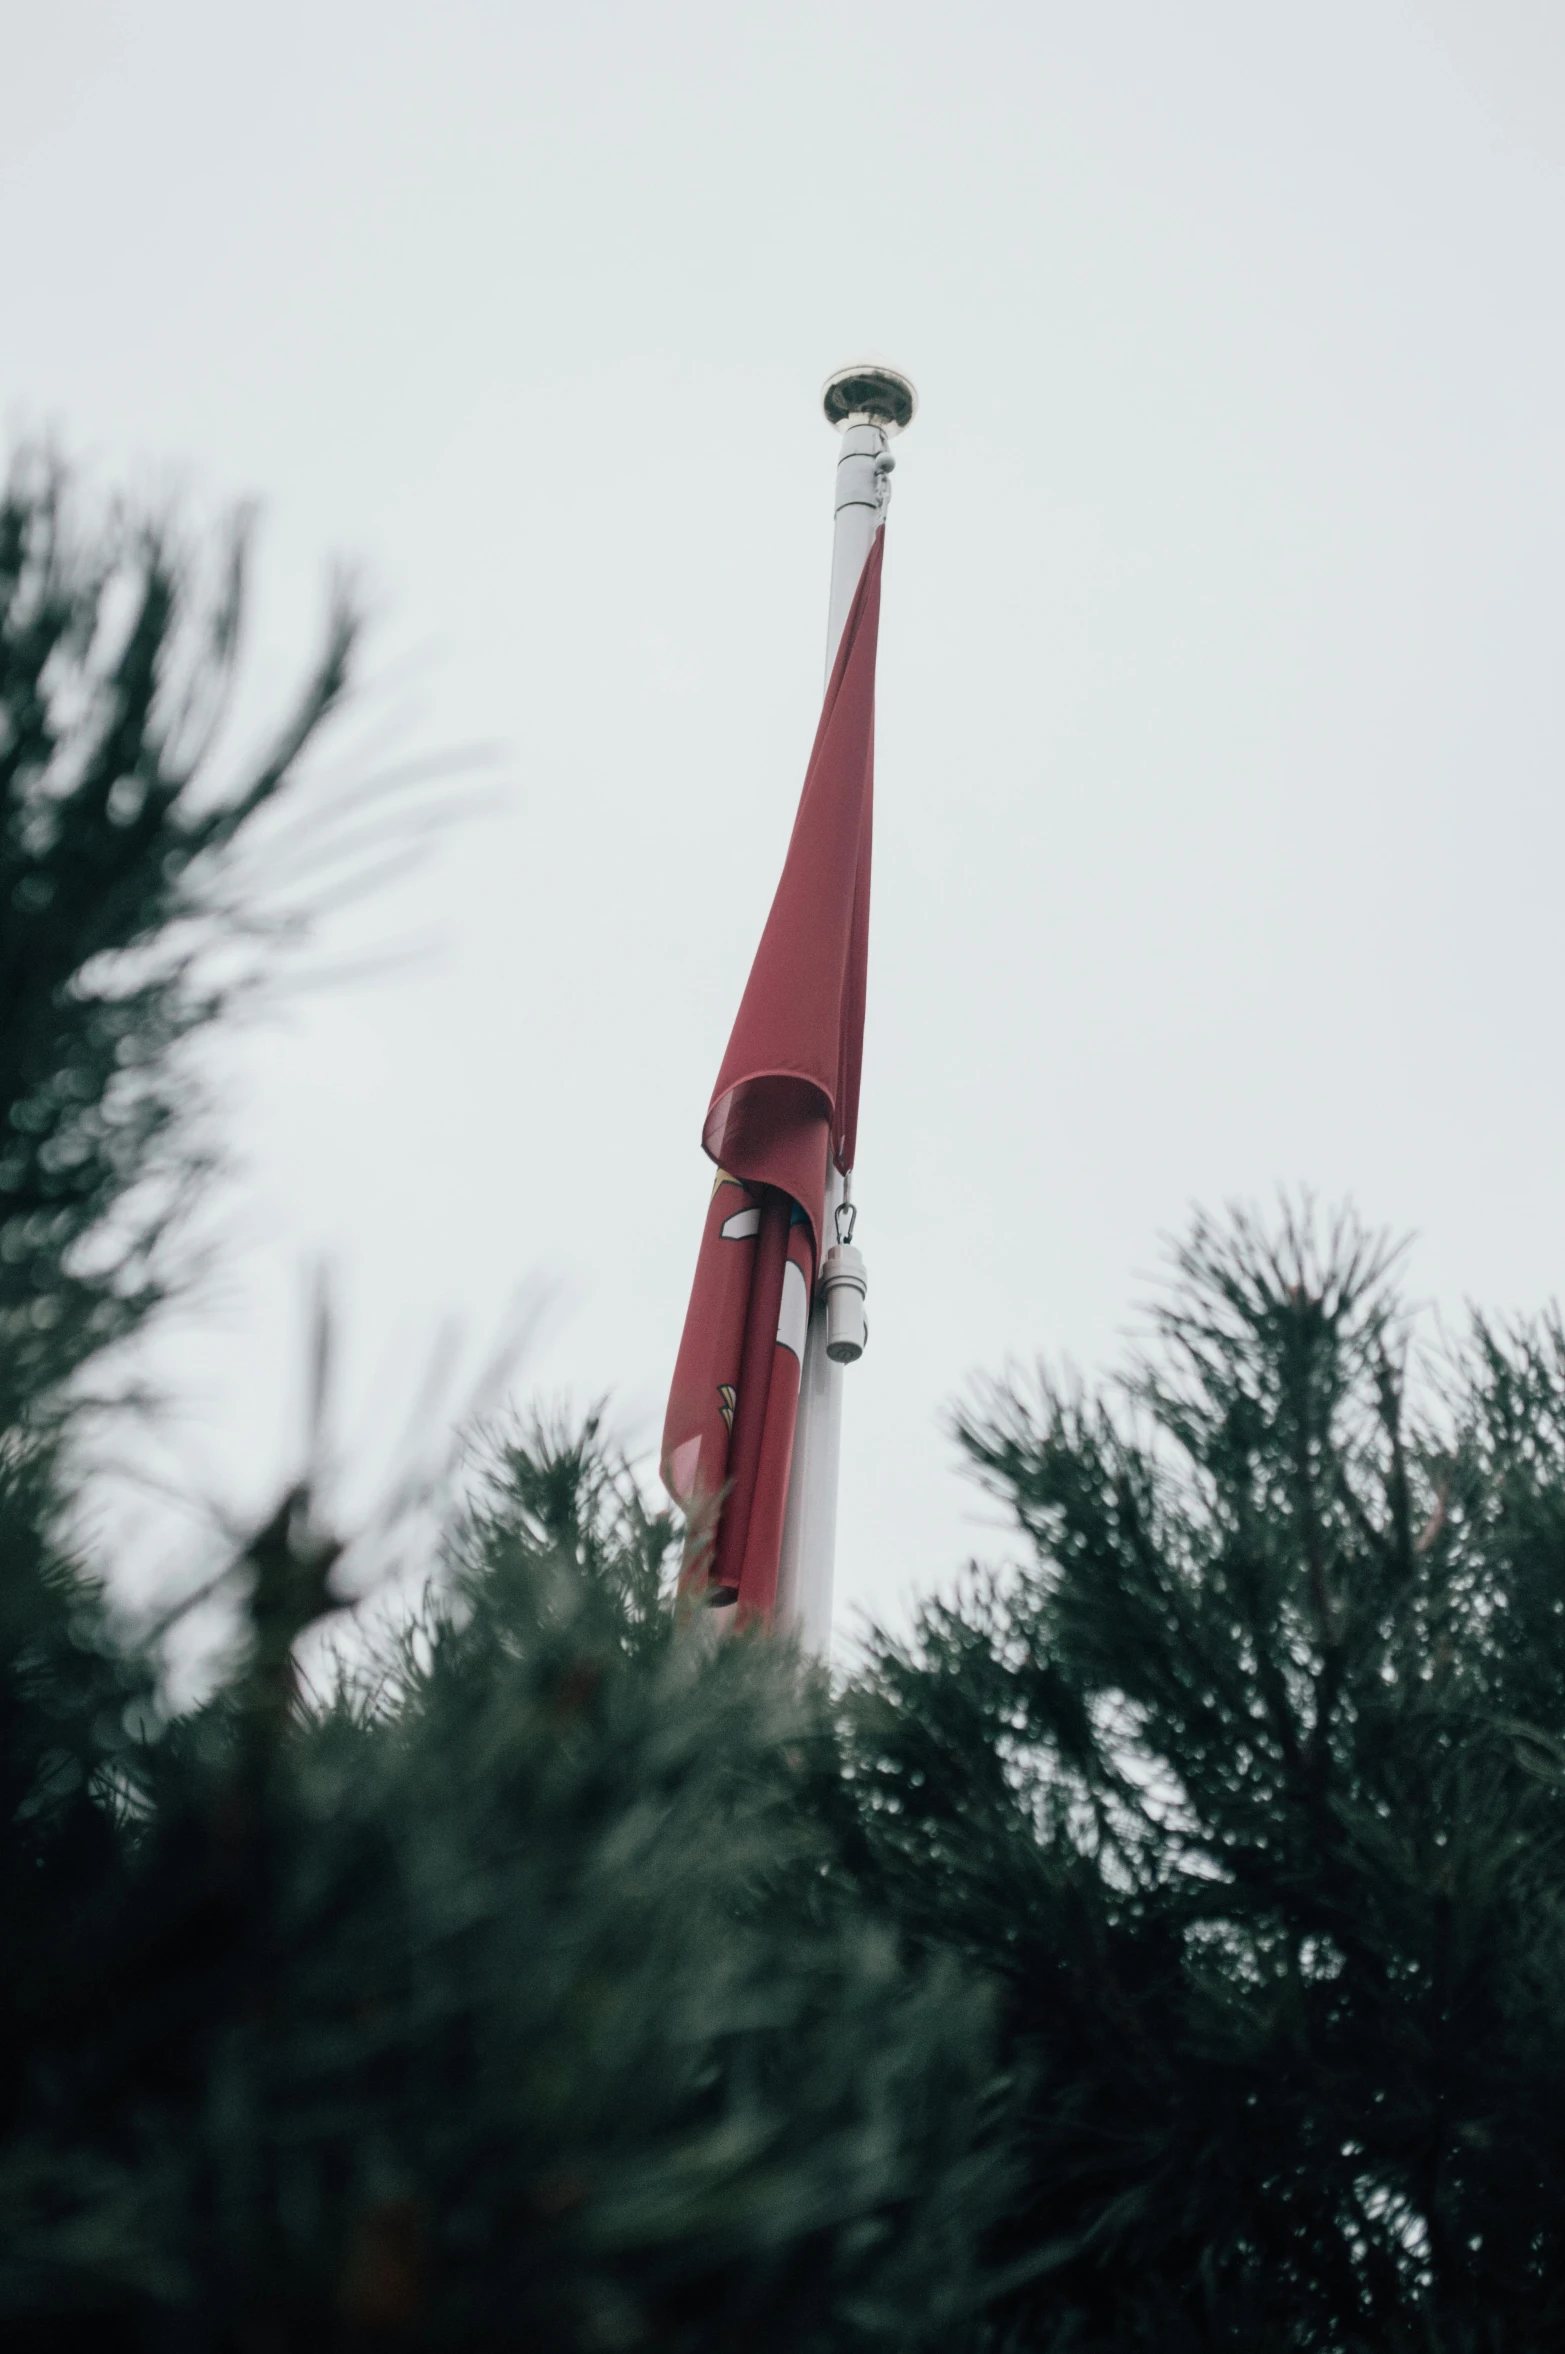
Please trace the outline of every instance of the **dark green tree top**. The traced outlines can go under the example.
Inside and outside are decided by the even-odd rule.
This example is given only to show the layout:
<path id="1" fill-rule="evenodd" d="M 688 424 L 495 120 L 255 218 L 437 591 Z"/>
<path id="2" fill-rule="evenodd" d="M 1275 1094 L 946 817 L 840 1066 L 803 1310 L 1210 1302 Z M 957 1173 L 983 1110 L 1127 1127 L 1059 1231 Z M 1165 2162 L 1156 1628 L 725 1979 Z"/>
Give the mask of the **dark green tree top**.
<path id="1" fill-rule="evenodd" d="M 304 753 L 342 697 L 356 628 L 349 606 L 336 602 L 310 675 L 264 756 L 229 776 L 215 754 L 235 680 L 247 581 L 246 531 L 236 523 L 204 564 L 170 526 L 126 510 L 93 513 L 56 467 L 33 455 L 18 460 L 0 495 L 0 1421 L 15 1418 L 110 1341 L 133 1329 L 166 1288 L 159 1248 L 193 1178 L 188 1069 L 176 1050 L 227 1002 L 208 953 L 214 932 L 252 916 L 227 890 L 234 852 L 255 819 L 296 775 Z"/>
<path id="2" fill-rule="evenodd" d="M 1158 1347 L 1116 1397 L 1010 1384 L 962 1417 L 963 1444 L 1027 1542 L 1021 1563 L 924 1612 L 910 1644 L 879 1640 L 853 1714 L 865 1881 L 908 1929 L 984 1968 L 1004 1989 L 1007 2050 L 1022 2079 L 1028 2190 L 1003 2238 L 1017 2345 L 1103 2349 L 1529 2349 L 1557 2342 L 1565 2319 L 1565 1341 L 1555 1323 L 1504 1335 L 1484 1325 L 1426 1413 L 1410 1409 L 1405 1328 L 1383 1253 L 1347 1222 L 1318 1242 L 1305 1218 L 1267 1230 L 1245 1218 L 1195 1227 L 1158 1318 Z"/>

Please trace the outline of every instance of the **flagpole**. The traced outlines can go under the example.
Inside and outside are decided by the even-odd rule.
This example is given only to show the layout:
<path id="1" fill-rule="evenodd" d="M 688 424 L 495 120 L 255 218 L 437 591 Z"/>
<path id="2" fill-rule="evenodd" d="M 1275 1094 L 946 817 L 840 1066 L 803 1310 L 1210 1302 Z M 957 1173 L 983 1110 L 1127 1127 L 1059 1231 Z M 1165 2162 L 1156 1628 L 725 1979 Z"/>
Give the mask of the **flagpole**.
<path id="1" fill-rule="evenodd" d="M 810 1654 L 824 1659 L 830 1650 L 841 1437 L 843 1367 L 827 1356 L 826 1307 L 818 1297 L 812 1309 L 806 1342 L 778 1580 L 777 1622 Z M 911 422 L 918 402 L 909 378 L 874 362 L 837 370 L 822 390 L 823 413 L 841 437 L 835 480 L 833 547 L 825 667 L 828 684 L 857 584 L 889 497 L 890 440 Z M 832 1166 L 828 1175 L 823 1253 L 836 1238 L 836 1214 L 845 1197 L 843 1176 Z"/>

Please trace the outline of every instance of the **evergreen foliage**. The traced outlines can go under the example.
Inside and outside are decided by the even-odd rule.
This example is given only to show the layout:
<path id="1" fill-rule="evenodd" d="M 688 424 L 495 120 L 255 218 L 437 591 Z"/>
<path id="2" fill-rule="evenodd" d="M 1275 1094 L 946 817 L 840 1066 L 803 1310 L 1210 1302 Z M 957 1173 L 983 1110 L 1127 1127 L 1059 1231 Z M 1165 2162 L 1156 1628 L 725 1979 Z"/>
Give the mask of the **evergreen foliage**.
<path id="1" fill-rule="evenodd" d="M 83 522 L 58 468 L 27 456 L 0 490 L 0 1348 L 0 1416 L 32 1416 L 64 1376 L 140 1322 L 165 1289 L 158 1251 L 192 1172 L 187 1069 L 176 1051 L 227 1003 L 205 951 L 214 926 L 241 920 L 225 888 L 236 844 L 285 784 L 343 693 L 356 626 L 348 604 L 335 605 L 312 673 L 268 754 L 235 780 L 219 781 L 212 756 L 234 683 L 247 580 L 246 533 L 237 522 L 224 537 L 210 590 L 171 528 L 126 512 Z"/>
<path id="2" fill-rule="evenodd" d="M 13 2238 L 0 2289 L 12 2313 L 113 2323 L 130 2345 L 328 2345 L 384 2338 L 443 2347 L 900 2347 L 942 2341 L 970 2303 L 972 2227 L 994 2162 L 973 2152 L 984 2093 L 984 2008 L 945 1960 L 907 1970 L 888 1932 L 832 1896 L 802 1794 L 825 1732 L 821 1701 L 754 1643 L 705 1653 L 646 1607 L 667 1537 L 591 1442 L 509 1446 L 453 1540 L 453 1581 L 370 1690 L 347 1685 L 329 1707 L 301 1708 L 287 1667 L 292 1643 L 325 1601 L 332 1553 L 298 1493 L 250 1546 L 252 1652 L 235 1683 L 137 1758 L 139 1819 L 126 1824 L 98 1891 L 91 1936 L 55 1953 L 28 2005 L 8 2188 Z"/>
<path id="3" fill-rule="evenodd" d="M 860 1880 L 917 1939 L 979 1967 L 1001 1991 L 1004 2049 L 1024 2091 L 1025 2187 L 994 2252 L 1010 2276 L 998 2343 L 1121 2354 L 1219 2348 L 1519 2354 L 1565 2337 L 1565 1335 L 1556 1322 L 1504 1334 L 1482 1324 L 1436 1415 L 1410 1411 L 1404 1337 L 1384 1255 L 1348 1227 L 1317 1246 L 1304 1218 L 1269 1236 L 1243 1217 L 1226 1229 L 1197 1225 L 1160 1318 L 1161 1346 L 1115 1399 L 1009 1384 L 962 1417 L 962 1442 L 1027 1541 L 1025 1561 L 925 1610 L 910 1643 L 878 1639 L 853 1713 Z"/>

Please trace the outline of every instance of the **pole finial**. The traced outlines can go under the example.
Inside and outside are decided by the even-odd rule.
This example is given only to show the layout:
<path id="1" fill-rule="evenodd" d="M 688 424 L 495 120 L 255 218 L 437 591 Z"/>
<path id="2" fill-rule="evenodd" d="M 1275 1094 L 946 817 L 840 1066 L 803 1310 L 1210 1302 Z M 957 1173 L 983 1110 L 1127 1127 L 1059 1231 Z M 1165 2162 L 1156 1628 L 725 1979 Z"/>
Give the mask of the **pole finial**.
<path id="1" fill-rule="evenodd" d="M 822 391 L 823 410 L 829 424 L 841 431 L 855 424 L 872 423 L 882 427 L 888 436 L 895 436 L 911 423 L 917 411 L 917 393 L 909 377 L 881 363 L 865 361 L 839 369 L 829 377 Z"/>

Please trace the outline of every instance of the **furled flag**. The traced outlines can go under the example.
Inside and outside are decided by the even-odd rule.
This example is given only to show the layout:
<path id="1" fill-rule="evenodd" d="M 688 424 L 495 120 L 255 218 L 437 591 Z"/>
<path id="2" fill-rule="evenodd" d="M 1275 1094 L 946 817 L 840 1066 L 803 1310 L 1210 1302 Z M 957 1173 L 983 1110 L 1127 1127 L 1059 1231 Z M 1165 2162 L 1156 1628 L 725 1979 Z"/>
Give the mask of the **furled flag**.
<path id="1" fill-rule="evenodd" d="M 805 1339 L 821 1256 L 829 1160 L 845 1173 L 853 1166 L 862 1053 L 871 863 L 874 693 L 883 539 L 877 529 L 843 630 L 781 877 L 708 1109 L 702 1141 L 717 1170 L 664 1426 L 663 1480 L 692 1523 L 684 1584 L 716 1606 L 737 1604 L 741 1621 L 769 1620 L 775 1597 Z"/>

